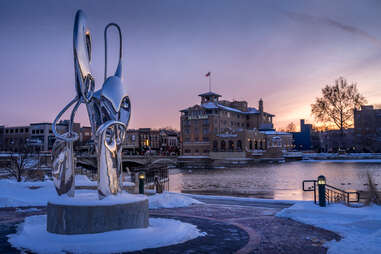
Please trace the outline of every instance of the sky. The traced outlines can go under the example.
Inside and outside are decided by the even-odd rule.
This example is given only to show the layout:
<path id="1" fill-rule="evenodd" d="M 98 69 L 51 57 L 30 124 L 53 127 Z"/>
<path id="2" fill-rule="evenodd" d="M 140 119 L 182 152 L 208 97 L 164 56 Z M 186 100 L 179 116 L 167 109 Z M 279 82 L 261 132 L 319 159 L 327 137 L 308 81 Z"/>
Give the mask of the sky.
<path id="1" fill-rule="evenodd" d="M 192 0 L 80 1 L 40 1 L 0 0 L 0 92 L 0 126 L 27 125 L 32 122 L 52 122 L 57 114 L 75 95 L 72 38 L 75 12 L 80 8 L 85 12 L 92 36 L 92 69 L 98 90 L 102 85 L 104 72 L 104 47 L 103 30 L 108 23 L 115 22 L 120 25 L 123 35 L 123 75 L 132 105 L 132 113 L 129 128 L 158 128 L 167 126 L 179 129 L 180 110 L 201 102 L 198 94 L 208 91 L 208 80 L 204 75 L 212 71 L 212 90 L 222 95 L 223 99 L 247 100 L 250 106 L 258 107 L 258 99 L 263 98 L 265 111 L 276 115 L 274 122 L 276 129 L 285 127 L 290 122 L 297 124 L 302 117 L 312 124 L 311 104 L 321 93 L 321 88 L 341 76 L 352 82 L 357 82 L 359 91 L 367 98 L 369 104 L 381 104 L 381 16 L 381 1 L 374 0 L 352 1 L 310 1 Z M 118 38 L 115 31 L 109 31 L 109 74 L 115 70 L 118 50 Z M 88 126 L 86 108 L 83 104 L 74 120 Z"/>

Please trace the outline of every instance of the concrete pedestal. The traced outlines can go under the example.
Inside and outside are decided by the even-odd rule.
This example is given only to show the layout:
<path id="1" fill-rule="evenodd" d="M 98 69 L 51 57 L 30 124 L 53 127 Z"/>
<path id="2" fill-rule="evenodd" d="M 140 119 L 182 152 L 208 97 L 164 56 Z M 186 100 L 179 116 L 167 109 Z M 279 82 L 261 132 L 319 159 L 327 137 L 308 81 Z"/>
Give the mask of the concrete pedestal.
<path id="1" fill-rule="evenodd" d="M 64 234 L 85 234 L 98 233 L 116 230 L 135 228 L 144 228 L 148 227 L 148 200 L 143 197 L 123 200 L 123 198 L 113 199 L 110 200 L 84 201 L 83 203 L 83 199 L 70 198 L 53 200 L 48 202 L 47 211 L 47 231 L 51 233 Z"/>

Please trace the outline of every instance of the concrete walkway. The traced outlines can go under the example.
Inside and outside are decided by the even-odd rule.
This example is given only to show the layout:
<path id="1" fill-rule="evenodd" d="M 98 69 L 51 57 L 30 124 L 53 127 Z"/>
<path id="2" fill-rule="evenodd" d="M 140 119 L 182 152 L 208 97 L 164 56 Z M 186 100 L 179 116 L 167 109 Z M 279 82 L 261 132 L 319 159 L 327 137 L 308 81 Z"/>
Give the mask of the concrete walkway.
<path id="1" fill-rule="evenodd" d="M 311 253 L 327 253 L 323 245 L 327 241 L 341 239 L 337 234 L 287 219 L 275 217 L 275 214 L 291 204 L 240 201 L 215 199 L 199 199 L 206 204 L 194 205 L 189 207 L 179 208 L 150 210 L 150 216 L 176 219 L 196 225 L 202 231 L 208 235 L 184 243 L 170 246 L 133 252 L 145 254 L 152 253 L 165 254 L 188 253 L 214 253 L 218 254 L 229 253 Z M 23 212 L 14 208 L 0 208 L 0 253 L 20 253 L 11 247 L 7 241 L 6 235 L 15 232 L 17 224 L 22 222 L 26 216 L 46 213 L 44 207 L 40 211 L 30 212 Z"/>

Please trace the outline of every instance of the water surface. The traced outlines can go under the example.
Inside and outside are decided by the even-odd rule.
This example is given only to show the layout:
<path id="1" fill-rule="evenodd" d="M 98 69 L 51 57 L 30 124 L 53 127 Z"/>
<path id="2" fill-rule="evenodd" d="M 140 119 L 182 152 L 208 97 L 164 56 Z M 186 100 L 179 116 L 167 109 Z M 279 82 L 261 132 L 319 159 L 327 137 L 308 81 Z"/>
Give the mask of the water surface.
<path id="1" fill-rule="evenodd" d="M 267 198 L 293 200 L 309 200 L 313 199 L 312 192 L 302 192 L 302 180 L 316 179 L 320 175 L 326 176 L 327 184 L 349 191 L 358 190 L 367 190 L 367 172 L 369 171 L 377 185 L 381 187 L 381 163 L 353 162 L 311 161 L 299 161 L 279 164 L 259 164 L 244 168 L 193 169 L 175 169 L 171 171 L 170 180 L 170 191 L 201 194 L 226 195 Z"/>

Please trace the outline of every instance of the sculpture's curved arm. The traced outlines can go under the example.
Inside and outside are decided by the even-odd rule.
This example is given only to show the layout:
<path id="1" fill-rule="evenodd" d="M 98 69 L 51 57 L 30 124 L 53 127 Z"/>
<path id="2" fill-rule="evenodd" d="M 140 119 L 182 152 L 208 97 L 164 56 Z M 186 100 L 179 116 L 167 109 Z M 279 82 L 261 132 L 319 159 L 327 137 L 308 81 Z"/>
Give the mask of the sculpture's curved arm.
<path id="1" fill-rule="evenodd" d="M 104 78 L 104 82 L 106 81 L 107 77 L 107 31 L 109 27 L 113 26 L 117 28 L 119 35 L 119 43 L 120 47 L 119 52 L 119 61 L 117 69 L 115 75 L 121 77 L 121 69 L 122 51 L 122 37 L 121 28 L 115 23 L 109 23 L 105 28 L 104 32 L 105 48 L 105 67 Z"/>
<path id="2" fill-rule="evenodd" d="M 118 121 L 110 120 L 101 125 L 98 129 L 96 133 L 96 139 L 98 155 L 98 193 L 100 200 L 107 196 L 111 194 L 116 194 L 121 192 L 122 161 L 121 151 L 122 149 L 122 144 L 125 134 L 127 126 L 123 123 Z"/>
<path id="3" fill-rule="evenodd" d="M 53 122 L 52 126 L 52 130 L 55 136 L 60 139 L 68 142 L 72 142 L 76 141 L 79 137 L 79 135 L 78 134 L 74 132 L 70 132 L 71 135 L 69 136 L 65 135 L 61 135 L 61 134 L 57 132 L 56 125 L 58 121 L 61 117 L 73 104 L 77 102 L 75 108 L 79 108 L 78 107 L 80 103 L 78 96 L 77 96 L 65 106 L 63 110 L 62 109 Z M 71 128 L 72 128 L 70 124 L 69 125 L 69 132 Z M 74 110 L 73 109 L 72 116 L 74 119 L 73 112 L 74 114 Z"/>

